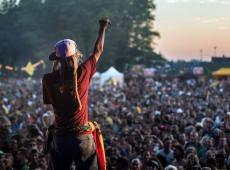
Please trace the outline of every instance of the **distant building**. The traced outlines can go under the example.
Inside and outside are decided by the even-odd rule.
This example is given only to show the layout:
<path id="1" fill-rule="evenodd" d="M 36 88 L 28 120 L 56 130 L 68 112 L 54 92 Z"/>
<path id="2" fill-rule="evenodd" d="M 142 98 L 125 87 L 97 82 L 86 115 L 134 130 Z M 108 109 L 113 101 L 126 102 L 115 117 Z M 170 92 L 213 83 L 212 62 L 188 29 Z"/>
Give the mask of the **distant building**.
<path id="1" fill-rule="evenodd" d="M 212 58 L 211 62 L 217 64 L 230 64 L 230 57 L 224 56 L 224 55 L 221 57 L 212 57 Z"/>

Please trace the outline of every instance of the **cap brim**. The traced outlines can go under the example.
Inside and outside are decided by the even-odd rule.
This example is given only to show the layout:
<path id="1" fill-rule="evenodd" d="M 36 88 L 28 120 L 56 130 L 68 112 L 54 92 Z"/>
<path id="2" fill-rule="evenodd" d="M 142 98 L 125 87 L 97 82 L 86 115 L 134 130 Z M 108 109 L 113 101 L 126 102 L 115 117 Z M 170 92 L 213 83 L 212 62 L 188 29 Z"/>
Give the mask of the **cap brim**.
<path id="1" fill-rule="evenodd" d="M 61 58 L 63 57 L 60 57 L 56 56 L 56 54 L 57 53 L 53 52 L 49 55 L 49 60 L 52 61 L 56 60 L 60 60 L 64 58 L 68 58 L 72 56 L 72 55 Z M 74 55 L 77 53 L 73 54 Z"/>
<path id="2" fill-rule="evenodd" d="M 57 57 L 55 52 L 52 52 L 49 56 L 49 60 L 52 61 L 57 60 L 59 58 Z"/>

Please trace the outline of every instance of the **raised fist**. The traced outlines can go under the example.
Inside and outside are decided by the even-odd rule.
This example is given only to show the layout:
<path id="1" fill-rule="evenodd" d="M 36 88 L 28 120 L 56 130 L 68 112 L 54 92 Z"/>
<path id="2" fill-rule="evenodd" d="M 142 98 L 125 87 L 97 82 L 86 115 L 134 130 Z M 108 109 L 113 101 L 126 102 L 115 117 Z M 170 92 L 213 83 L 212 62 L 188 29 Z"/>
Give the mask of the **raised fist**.
<path id="1" fill-rule="evenodd" d="M 102 27 L 106 27 L 106 28 L 110 26 L 111 26 L 111 22 L 109 18 L 108 17 L 104 17 L 100 19 L 99 22 L 100 26 Z"/>

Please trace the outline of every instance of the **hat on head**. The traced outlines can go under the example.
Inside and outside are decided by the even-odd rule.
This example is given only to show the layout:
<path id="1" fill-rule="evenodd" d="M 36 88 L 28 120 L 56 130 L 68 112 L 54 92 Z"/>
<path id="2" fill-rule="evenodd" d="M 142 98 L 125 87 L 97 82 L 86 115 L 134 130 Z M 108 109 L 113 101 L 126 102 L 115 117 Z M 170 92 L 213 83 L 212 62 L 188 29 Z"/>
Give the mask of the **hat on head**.
<path id="1" fill-rule="evenodd" d="M 72 56 L 72 55 L 76 54 L 77 50 L 75 41 L 74 41 L 70 39 L 65 39 L 58 41 L 54 46 L 54 50 L 55 50 L 54 52 L 50 54 L 49 59 L 49 60 L 53 61 L 51 60 L 56 60 Z"/>

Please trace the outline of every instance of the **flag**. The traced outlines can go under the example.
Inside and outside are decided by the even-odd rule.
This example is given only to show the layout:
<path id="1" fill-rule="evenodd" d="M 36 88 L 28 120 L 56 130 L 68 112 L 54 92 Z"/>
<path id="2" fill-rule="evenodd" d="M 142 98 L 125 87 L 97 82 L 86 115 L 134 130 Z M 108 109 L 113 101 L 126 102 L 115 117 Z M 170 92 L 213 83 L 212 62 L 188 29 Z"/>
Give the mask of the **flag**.
<path id="1" fill-rule="evenodd" d="M 32 76 L 34 74 L 34 70 L 35 71 L 37 66 L 44 63 L 44 61 L 42 60 L 39 61 L 33 64 L 29 61 L 25 67 L 21 68 L 21 70 L 25 71 L 28 75 Z"/>

